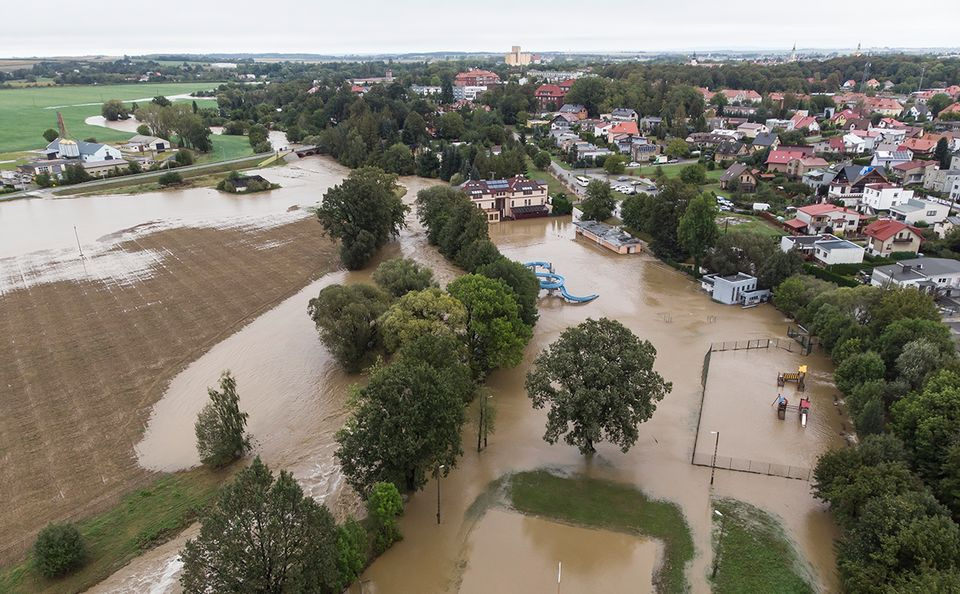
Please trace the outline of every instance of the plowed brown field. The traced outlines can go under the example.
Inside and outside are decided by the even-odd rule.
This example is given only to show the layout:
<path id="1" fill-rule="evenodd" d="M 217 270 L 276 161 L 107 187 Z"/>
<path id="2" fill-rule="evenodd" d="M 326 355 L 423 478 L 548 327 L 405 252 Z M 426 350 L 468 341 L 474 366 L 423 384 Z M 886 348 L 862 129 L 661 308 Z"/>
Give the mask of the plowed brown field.
<path id="1" fill-rule="evenodd" d="M 153 404 L 162 397 L 166 384 L 184 365 L 270 307 L 338 265 L 336 245 L 322 235 L 316 219 L 310 217 L 273 228 L 181 228 L 158 231 L 118 245 L 114 249 L 134 253 L 145 249 L 162 255 L 148 276 L 122 282 L 95 280 L 28 285 L 0 296 L 0 502 L 0 563 L 12 562 L 29 547 L 36 532 L 50 521 L 66 520 L 95 513 L 114 503 L 123 494 L 147 482 L 154 475 L 138 467 L 133 447 L 142 434 Z"/>

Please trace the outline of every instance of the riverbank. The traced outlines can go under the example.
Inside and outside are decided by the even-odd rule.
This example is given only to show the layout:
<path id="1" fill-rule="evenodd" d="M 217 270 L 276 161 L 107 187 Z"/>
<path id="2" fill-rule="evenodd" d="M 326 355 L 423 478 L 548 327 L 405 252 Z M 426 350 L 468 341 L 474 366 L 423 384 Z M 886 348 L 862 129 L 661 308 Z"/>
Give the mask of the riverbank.
<path id="1" fill-rule="evenodd" d="M 0 302 L 0 335 L 10 338 L 0 344 L 0 381 L 14 397 L 0 400 L 0 449 L 18 464 L 5 464 L 0 472 L 1 525 L 0 561 L 10 563 L 25 553 L 37 531 L 47 522 L 85 518 L 111 507 L 124 494 L 150 484 L 156 475 L 138 466 L 133 447 L 144 431 L 153 404 L 161 398 L 168 382 L 189 362 L 313 280 L 340 266 L 335 243 L 321 236 L 321 228 L 311 216 L 295 212 L 272 224 L 249 223 L 219 227 L 179 227 L 148 233 L 128 232 L 113 246 L 74 262 L 59 262 L 51 268 L 26 269 L 14 259 L 13 265 L 23 270 L 20 284 L 7 283 Z M 78 278 L 72 278 L 67 267 L 75 267 Z"/>
<path id="2" fill-rule="evenodd" d="M 69 594 L 83 591 L 101 582 L 139 555 L 178 534 L 196 520 L 201 510 L 212 502 L 221 484 L 232 475 L 236 467 L 220 471 L 212 471 L 202 467 L 157 479 L 147 487 L 125 495 L 118 504 L 104 512 L 78 522 L 77 526 L 83 538 L 86 550 L 86 563 L 76 571 L 62 578 L 51 580 L 40 575 L 33 565 L 32 555 L 13 567 L 0 572 L 0 591 L 15 594 L 39 593 L 50 594 Z"/>

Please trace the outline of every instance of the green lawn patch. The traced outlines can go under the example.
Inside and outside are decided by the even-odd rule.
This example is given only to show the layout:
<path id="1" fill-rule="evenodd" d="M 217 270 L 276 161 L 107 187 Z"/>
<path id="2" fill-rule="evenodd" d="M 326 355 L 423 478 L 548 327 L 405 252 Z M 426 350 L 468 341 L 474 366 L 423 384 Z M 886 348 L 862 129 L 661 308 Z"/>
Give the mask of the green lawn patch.
<path id="1" fill-rule="evenodd" d="M 812 593 L 813 589 L 806 578 L 802 560 L 794 549 L 777 520 L 758 508 L 736 500 L 721 499 L 715 501 L 715 508 L 724 514 L 724 535 L 718 551 L 717 547 L 720 531 L 721 518 L 714 515 L 714 559 L 719 554 L 718 570 L 713 580 L 713 593 L 762 594 L 774 592 L 779 594 Z"/>
<path id="2" fill-rule="evenodd" d="M 93 137 L 102 143 L 129 139 L 132 134 L 97 126 L 85 125 L 84 120 L 89 116 L 100 115 L 102 103 L 110 99 L 125 101 L 141 100 L 160 95 L 174 95 L 215 88 L 219 83 L 206 81 L 191 83 L 60 86 L 32 88 L 0 89 L 0 120 L 3 124 L 3 132 L 0 136 L 0 153 L 38 149 L 47 145 L 41 134 L 47 129 L 57 127 L 56 111 L 61 111 L 68 130 L 73 137 L 79 139 Z M 209 101 L 202 104 L 198 99 L 198 105 L 209 106 Z"/>
<path id="3" fill-rule="evenodd" d="M 664 559 L 653 580 L 658 592 L 683 592 L 689 590 L 684 575 L 685 566 L 694 557 L 694 546 L 688 525 L 678 506 L 669 502 L 651 499 L 632 486 L 603 480 L 580 477 L 567 478 L 554 475 L 542 470 L 512 474 L 507 487 L 511 505 L 519 512 L 560 520 L 587 527 L 600 528 L 641 535 L 660 540 L 664 546 Z"/>
<path id="4" fill-rule="evenodd" d="M 213 472 L 200 467 L 192 470 L 162 477 L 144 489 L 128 494 L 115 506 L 107 511 L 76 523 L 85 541 L 87 556 L 86 563 L 74 573 L 56 580 L 45 579 L 35 570 L 30 557 L 18 565 L 0 570 L 0 592 L 11 593 L 43 592 L 57 594 L 83 591 L 106 578 L 141 553 L 178 533 L 197 518 L 200 510 L 211 503 L 220 485 L 231 471 Z"/>
<path id="5" fill-rule="evenodd" d="M 720 212 L 717 217 L 716 222 L 722 232 L 741 230 L 764 234 L 775 238 L 779 238 L 787 234 L 780 228 L 775 226 L 766 220 L 756 216 L 744 214 L 727 212 Z"/>

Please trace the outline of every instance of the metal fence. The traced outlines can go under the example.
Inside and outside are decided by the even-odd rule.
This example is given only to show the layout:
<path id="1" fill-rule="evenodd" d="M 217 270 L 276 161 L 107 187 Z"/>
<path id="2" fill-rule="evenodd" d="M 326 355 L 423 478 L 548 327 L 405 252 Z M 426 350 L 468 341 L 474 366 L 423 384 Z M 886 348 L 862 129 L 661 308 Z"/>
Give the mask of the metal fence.
<path id="1" fill-rule="evenodd" d="M 708 467 L 715 467 L 719 469 L 801 480 L 810 482 L 812 476 L 812 469 L 808 467 L 802 467 L 757 461 L 726 456 L 716 456 L 715 465 L 712 453 L 695 453 L 692 460 L 693 465 Z"/>
<path id="2" fill-rule="evenodd" d="M 754 339 L 718 342 L 710 344 L 710 352 L 716 352 L 760 349 L 779 348 L 791 352 L 803 352 L 802 348 L 794 340 L 783 340 L 776 338 L 763 338 L 759 339 Z"/>

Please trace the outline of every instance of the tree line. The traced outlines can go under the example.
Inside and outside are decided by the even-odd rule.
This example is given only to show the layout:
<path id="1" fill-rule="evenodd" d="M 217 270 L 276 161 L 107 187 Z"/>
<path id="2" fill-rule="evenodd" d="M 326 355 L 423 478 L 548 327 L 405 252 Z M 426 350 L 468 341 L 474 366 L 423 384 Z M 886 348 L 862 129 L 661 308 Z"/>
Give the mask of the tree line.
<path id="1" fill-rule="evenodd" d="M 836 365 L 834 377 L 837 388 L 842 392 L 859 435 L 863 438 L 858 446 L 823 454 L 814 471 L 814 493 L 831 506 L 844 533 L 837 549 L 837 563 L 843 585 L 848 592 L 946 592 L 960 589 L 960 434 L 960 365 L 950 331 L 941 321 L 935 304 L 929 296 L 911 288 L 885 289 L 869 286 L 843 288 L 803 275 L 789 277 L 774 291 L 774 303 L 814 333 Z"/>

